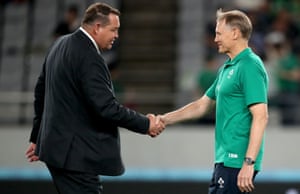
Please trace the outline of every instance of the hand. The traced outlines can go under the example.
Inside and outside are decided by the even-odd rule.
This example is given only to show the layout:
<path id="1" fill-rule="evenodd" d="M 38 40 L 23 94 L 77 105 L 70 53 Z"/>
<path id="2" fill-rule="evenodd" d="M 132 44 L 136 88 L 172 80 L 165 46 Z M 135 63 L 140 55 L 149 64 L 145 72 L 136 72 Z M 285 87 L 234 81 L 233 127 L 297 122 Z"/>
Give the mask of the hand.
<path id="1" fill-rule="evenodd" d="M 150 121 L 150 125 L 149 128 L 148 133 L 151 137 L 155 137 L 161 133 L 165 128 L 165 126 L 163 122 L 157 121 L 158 120 L 155 115 L 151 114 L 148 114 L 147 117 L 148 117 Z"/>
<path id="2" fill-rule="evenodd" d="M 39 160 L 38 156 L 35 155 L 36 144 L 32 143 L 31 142 L 26 152 L 26 154 L 25 154 L 29 162 L 34 162 Z"/>
<path id="3" fill-rule="evenodd" d="M 237 184 L 237 185 L 241 191 L 242 192 L 249 192 L 253 191 L 254 187 L 253 181 L 254 169 L 254 165 L 248 165 L 244 164 L 240 171 L 238 175 Z"/>
<path id="4" fill-rule="evenodd" d="M 166 126 L 167 125 L 166 116 L 162 115 L 157 115 L 156 117 L 155 124 L 159 124 L 161 122 Z"/>

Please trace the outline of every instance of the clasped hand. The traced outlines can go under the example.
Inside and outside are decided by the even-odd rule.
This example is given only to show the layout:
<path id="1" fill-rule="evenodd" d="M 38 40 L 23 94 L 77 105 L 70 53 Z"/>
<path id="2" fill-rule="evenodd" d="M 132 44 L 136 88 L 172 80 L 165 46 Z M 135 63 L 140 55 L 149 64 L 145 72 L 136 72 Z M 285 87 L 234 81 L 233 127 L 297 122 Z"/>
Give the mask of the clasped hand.
<path id="1" fill-rule="evenodd" d="M 163 120 L 160 115 L 156 116 L 153 114 L 148 114 L 147 117 L 149 118 L 150 122 L 148 133 L 151 137 L 155 137 L 159 135 L 165 128 L 166 127 L 164 122 L 163 121 Z"/>

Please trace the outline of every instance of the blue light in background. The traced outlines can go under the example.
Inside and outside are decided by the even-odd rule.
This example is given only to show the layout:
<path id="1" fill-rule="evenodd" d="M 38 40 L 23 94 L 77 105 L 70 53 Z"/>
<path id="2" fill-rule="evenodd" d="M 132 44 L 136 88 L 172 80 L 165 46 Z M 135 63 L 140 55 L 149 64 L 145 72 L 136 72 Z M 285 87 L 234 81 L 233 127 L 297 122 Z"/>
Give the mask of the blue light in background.
<path id="1" fill-rule="evenodd" d="M 125 173 L 121 176 L 112 177 L 108 176 L 101 176 L 102 181 L 175 181 L 191 181 L 208 182 L 211 178 L 212 173 L 212 169 L 135 169 L 127 169 Z M 35 180 L 42 180 L 46 181 L 51 180 L 50 174 L 47 169 L 41 169 L 19 168 L 0 168 L 0 181 L 7 180 Z M 300 170 L 284 169 L 278 170 L 266 170 L 262 172 L 257 175 L 256 182 L 300 182 Z"/>

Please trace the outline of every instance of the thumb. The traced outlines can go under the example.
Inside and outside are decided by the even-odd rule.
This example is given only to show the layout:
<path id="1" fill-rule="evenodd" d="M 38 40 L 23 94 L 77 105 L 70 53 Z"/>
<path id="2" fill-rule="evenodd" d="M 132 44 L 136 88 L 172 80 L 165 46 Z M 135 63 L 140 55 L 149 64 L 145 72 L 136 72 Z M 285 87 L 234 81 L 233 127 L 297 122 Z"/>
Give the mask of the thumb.
<path id="1" fill-rule="evenodd" d="M 146 115 L 149 119 L 151 119 L 155 118 L 155 115 L 150 113 Z"/>
<path id="2" fill-rule="evenodd" d="M 157 115 L 155 118 L 155 124 L 158 125 L 161 121 L 161 115 Z"/>

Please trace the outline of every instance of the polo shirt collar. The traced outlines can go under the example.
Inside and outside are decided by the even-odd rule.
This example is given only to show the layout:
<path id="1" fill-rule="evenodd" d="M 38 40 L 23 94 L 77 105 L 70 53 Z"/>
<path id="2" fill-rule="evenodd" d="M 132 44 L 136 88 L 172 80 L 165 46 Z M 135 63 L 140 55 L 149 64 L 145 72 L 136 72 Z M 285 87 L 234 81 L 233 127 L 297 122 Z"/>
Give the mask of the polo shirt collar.
<path id="1" fill-rule="evenodd" d="M 234 65 L 242 58 L 246 55 L 250 54 L 252 52 L 251 48 L 248 47 L 243 50 L 231 60 L 230 58 L 227 59 L 224 64 L 227 65 Z"/>

